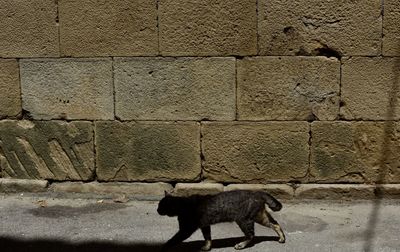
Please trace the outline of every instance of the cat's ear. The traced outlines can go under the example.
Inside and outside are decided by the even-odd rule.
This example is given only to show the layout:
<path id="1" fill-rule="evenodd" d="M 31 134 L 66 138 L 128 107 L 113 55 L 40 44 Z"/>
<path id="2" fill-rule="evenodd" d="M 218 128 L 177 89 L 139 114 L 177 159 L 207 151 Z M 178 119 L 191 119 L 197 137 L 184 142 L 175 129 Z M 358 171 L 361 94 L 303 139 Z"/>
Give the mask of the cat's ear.
<path id="1" fill-rule="evenodd" d="M 164 190 L 165 197 L 166 196 L 173 196 L 173 190 L 167 191 L 168 190 Z"/>

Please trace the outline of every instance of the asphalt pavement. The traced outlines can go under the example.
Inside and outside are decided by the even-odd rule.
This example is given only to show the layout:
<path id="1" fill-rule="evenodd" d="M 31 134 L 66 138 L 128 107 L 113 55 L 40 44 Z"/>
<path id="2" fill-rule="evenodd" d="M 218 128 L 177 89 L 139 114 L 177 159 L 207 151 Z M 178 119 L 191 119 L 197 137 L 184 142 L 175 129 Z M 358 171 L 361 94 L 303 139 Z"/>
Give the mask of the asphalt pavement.
<path id="1" fill-rule="evenodd" d="M 127 201 L 123 197 L 117 200 L 103 199 L 99 196 L 91 198 L 65 197 L 54 197 L 54 195 L 10 195 L 0 194 L 0 252 L 39 251 L 73 252 L 108 251 L 112 252 L 133 251 L 159 251 L 161 245 L 178 230 L 177 219 L 158 215 L 156 211 L 158 201 Z M 278 243 L 276 234 L 272 230 L 256 224 L 256 237 L 252 245 L 243 251 L 361 251 L 400 251 L 400 201 L 344 201 L 309 201 L 305 202 L 287 201 L 281 211 L 271 213 L 281 225 L 286 235 L 286 243 L 282 244 Z M 224 223 L 212 226 L 213 251 L 235 251 L 233 246 L 243 239 L 240 229 L 233 223 Z M 198 251 L 203 244 L 202 232 L 198 231 L 173 251 Z"/>

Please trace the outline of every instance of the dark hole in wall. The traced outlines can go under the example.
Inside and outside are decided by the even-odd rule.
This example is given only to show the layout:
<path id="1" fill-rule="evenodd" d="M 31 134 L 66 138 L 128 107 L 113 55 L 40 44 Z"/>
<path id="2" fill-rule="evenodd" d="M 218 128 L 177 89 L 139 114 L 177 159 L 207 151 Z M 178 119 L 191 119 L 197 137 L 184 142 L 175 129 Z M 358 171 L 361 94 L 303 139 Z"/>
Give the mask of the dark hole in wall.
<path id="1" fill-rule="evenodd" d="M 314 49 L 314 55 L 319 56 L 334 57 L 340 60 L 342 56 L 340 52 L 334 49 L 328 47 L 328 46 L 325 45 L 322 47 Z"/>

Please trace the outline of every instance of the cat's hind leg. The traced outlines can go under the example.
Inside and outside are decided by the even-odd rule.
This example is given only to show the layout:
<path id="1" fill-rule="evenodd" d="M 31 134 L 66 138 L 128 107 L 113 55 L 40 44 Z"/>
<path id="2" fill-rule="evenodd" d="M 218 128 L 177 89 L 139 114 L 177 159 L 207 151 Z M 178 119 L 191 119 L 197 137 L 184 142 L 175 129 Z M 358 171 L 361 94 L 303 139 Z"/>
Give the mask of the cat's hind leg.
<path id="1" fill-rule="evenodd" d="M 284 233 L 282 229 L 276 220 L 264 209 L 258 213 L 256 218 L 256 222 L 264 226 L 271 228 L 278 234 L 279 238 L 278 242 L 283 243 L 285 243 L 285 237 Z"/>
<path id="2" fill-rule="evenodd" d="M 235 245 L 234 248 L 237 250 L 243 249 L 247 247 L 249 243 L 253 240 L 254 236 L 254 221 L 248 220 L 242 220 L 240 221 L 236 221 L 242 231 L 245 235 L 245 240 Z"/>
<path id="3" fill-rule="evenodd" d="M 205 226 L 207 227 L 202 227 L 201 230 L 205 240 L 205 245 L 200 249 L 203 251 L 209 251 L 211 248 L 212 243 L 211 240 L 211 230 L 210 226 Z"/>

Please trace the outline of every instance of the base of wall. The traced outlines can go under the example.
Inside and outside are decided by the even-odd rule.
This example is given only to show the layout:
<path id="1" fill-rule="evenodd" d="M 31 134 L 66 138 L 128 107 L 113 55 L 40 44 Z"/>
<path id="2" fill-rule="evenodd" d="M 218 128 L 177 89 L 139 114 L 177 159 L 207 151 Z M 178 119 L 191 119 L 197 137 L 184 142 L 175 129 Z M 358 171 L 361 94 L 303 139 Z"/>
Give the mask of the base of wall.
<path id="1" fill-rule="evenodd" d="M 331 200 L 354 200 L 389 199 L 400 199 L 400 184 L 385 184 L 377 185 L 355 184 L 233 184 L 225 185 L 218 183 L 178 183 L 174 186 L 170 184 L 161 182 L 155 183 L 138 183 L 116 182 L 98 183 L 100 182 L 56 182 L 50 183 L 44 180 L 10 179 L 0 178 L 0 193 L 20 193 L 24 192 L 35 193 L 41 193 L 45 192 L 56 193 L 72 193 L 76 194 L 107 195 L 125 195 L 131 198 L 149 200 L 158 200 L 163 197 L 165 191 L 171 192 L 175 195 L 180 196 L 187 196 L 195 194 L 213 194 L 225 191 L 236 190 L 264 190 L 279 199 L 287 200 L 306 199 Z"/>

